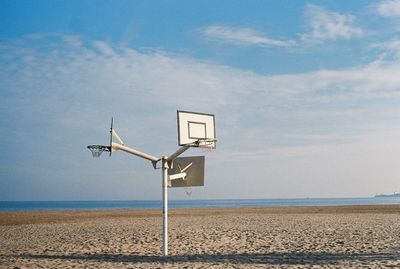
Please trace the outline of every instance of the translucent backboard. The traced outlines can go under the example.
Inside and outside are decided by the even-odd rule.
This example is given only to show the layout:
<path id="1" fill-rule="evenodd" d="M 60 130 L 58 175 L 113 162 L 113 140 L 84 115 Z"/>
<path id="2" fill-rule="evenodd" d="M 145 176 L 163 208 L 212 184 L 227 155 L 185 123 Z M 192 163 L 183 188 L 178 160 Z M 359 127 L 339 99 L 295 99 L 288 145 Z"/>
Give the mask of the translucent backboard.
<path id="1" fill-rule="evenodd" d="M 204 166 L 205 160 L 204 156 L 193 156 L 191 157 L 180 157 L 173 160 L 172 164 L 172 168 L 168 170 L 168 187 L 185 187 L 204 186 Z"/>
<path id="2" fill-rule="evenodd" d="M 198 141 L 211 140 L 209 147 L 211 148 L 215 148 L 215 141 L 216 137 L 215 126 L 215 116 L 212 114 L 199 113 L 195 112 L 181 111 L 177 111 L 178 129 L 178 144 L 182 146 L 182 145 L 186 145 L 191 144 L 191 146 L 200 146 L 194 142 Z"/>

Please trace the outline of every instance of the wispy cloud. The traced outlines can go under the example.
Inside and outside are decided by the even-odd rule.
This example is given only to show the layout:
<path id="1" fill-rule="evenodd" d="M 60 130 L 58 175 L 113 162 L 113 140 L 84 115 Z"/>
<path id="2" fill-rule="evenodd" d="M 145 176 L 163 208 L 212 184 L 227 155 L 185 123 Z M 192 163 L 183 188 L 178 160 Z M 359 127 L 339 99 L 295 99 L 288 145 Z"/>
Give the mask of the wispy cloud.
<path id="1" fill-rule="evenodd" d="M 75 124 L 82 123 L 81 129 L 89 131 L 88 127 L 82 124 L 113 115 L 125 115 L 129 111 L 130 121 L 144 117 L 152 117 L 163 111 L 182 109 L 214 112 L 225 118 L 223 125 L 240 129 L 233 134 L 226 131 L 226 139 L 243 143 L 257 139 L 263 144 L 278 145 L 274 139 L 282 139 L 282 135 L 265 137 L 261 134 L 269 127 L 269 133 L 279 133 L 290 126 L 297 126 L 299 120 L 330 134 L 332 130 L 357 129 L 357 126 L 364 126 L 369 120 L 378 119 L 385 112 L 398 107 L 386 107 L 385 111 L 370 110 L 371 105 L 375 108 L 387 105 L 386 101 L 400 99 L 400 65 L 397 61 L 391 62 L 382 62 L 345 70 L 321 70 L 304 74 L 267 75 L 256 74 L 248 71 L 177 56 L 173 56 L 158 51 L 143 53 L 128 47 L 116 47 L 101 41 L 81 40 L 72 44 L 64 36 L 57 40 L 55 37 L 31 44 L 29 40 L 18 40 L 18 46 L 4 45 L 1 52 L 3 65 L 0 80 L 3 94 L 0 109 L 3 115 L 25 119 L 54 121 L 57 124 Z M 296 130 L 300 136 L 312 134 L 316 130 L 300 128 Z M 286 138 L 295 144 L 300 141 L 292 134 Z M 136 130 L 131 135 L 137 136 L 140 131 Z M 342 126 L 332 126 L 330 121 Z M 164 134 L 165 139 L 174 135 Z M 157 137 L 146 136 L 150 140 Z M 366 113 L 371 113 L 370 117 L 366 117 Z M 162 120 L 156 124 L 164 124 Z"/>
<path id="2" fill-rule="evenodd" d="M 384 17 L 389 17 L 393 18 L 396 17 L 400 17 L 400 0 L 383 0 L 372 6 L 376 11 L 378 14 Z"/>
<path id="3" fill-rule="evenodd" d="M 93 41 L 92 44 L 102 55 L 107 56 L 111 56 L 109 57 L 116 56 L 117 56 L 113 50 L 114 49 L 107 44 L 107 43 L 100 41 Z"/>
<path id="4" fill-rule="evenodd" d="M 320 42 L 325 40 L 348 39 L 355 37 L 361 37 L 364 33 L 363 29 L 355 25 L 355 16 L 348 14 L 342 14 L 324 9 L 325 8 L 315 5 L 308 5 L 306 10 L 306 14 L 308 21 L 310 32 L 305 34 L 301 35 L 301 40 L 308 42 Z"/>
<path id="5" fill-rule="evenodd" d="M 157 51 L 144 53 L 129 47 L 111 45 L 105 42 L 75 38 L 53 36 L 31 39 L 22 38 L 0 47 L 0 90 L 1 96 L 0 111 L 2 128 L 0 134 L 4 142 L 3 151 L 18 154 L 17 161 L 10 154 L 3 161 L 0 172 L 9 171 L 10 176 L 15 170 L 29 179 L 33 173 L 38 178 L 48 178 L 42 185 L 58 183 L 62 186 L 81 186 L 83 177 L 91 181 L 97 193 L 104 193 L 105 198 L 116 198 L 107 194 L 107 188 L 116 188 L 109 179 L 115 176 L 112 167 L 117 167 L 125 176 L 120 177 L 121 183 L 135 190 L 136 199 L 148 198 L 149 189 L 157 187 L 157 181 L 148 180 L 155 176 L 150 169 L 143 169 L 143 161 L 132 162 L 123 155 L 117 155 L 109 162 L 94 163 L 84 146 L 91 143 L 107 143 L 107 130 L 110 117 L 115 116 L 117 129 L 127 144 L 158 156 L 175 150 L 176 140 L 175 110 L 180 109 L 203 112 L 215 113 L 218 121 L 218 151 L 212 154 L 214 164 L 241 160 L 241 165 L 228 170 L 210 168 L 208 175 L 225 180 L 210 181 L 217 193 L 226 189 L 231 177 L 237 177 L 246 170 L 246 177 L 257 178 L 254 186 L 263 186 L 264 164 L 276 161 L 275 151 L 280 151 L 278 161 L 300 153 L 295 147 L 314 148 L 322 155 L 326 145 L 350 144 L 378 130 L 389 130 L 399 123 L 400 81 L 400 63 L 396 61 L 362 66 L 345 70 L 322 70 L 301 74 L 263 75 L 239 69 Z M 300 177 L 296 172 L 287 172 L 286 180 Z M 278 174 L 286 170 L 281 163 L 273 168 Z M 330 155 L 321 165 L 331 166 Z M 15 167 L 23 161 L 26 171 Z M 118 197 L 129 198 L 131 194 L 127 191 Z M 302 165 L 294 161 L 292 171 Z M 339 151 L 331 158 L 341 156 Z M 325 175 L 322 168 L 319 175 Z M 154 192 L 152 197 L 156 198 L 158 194 Z"/>
<path id="6" fill-rule="evenodd" d="M 371 45 L 372 50 L 373 49 L 377 49 L 381 52 L 380 57 L 380 59 L 387 60 L 399 59 L 400 57 L 400 39 L 394 39 L 384 42 L 382 42 Z"/>
<path id="7" fill-rule="evenodd" d="M 325 8 L 315 5 L 308 4 L 306 8 L 306 15 L 308 27 L 308 32 L 299 35 L 300 41 L 288 39 L 289 40 L 275 39 L 271 38 L 262 33 L 250 28 L 233 27 L 217 25 L 212 25 L 205 28 L 201 31 L 203 37 L 214 40 L 230 44 L 246 46 L 277 47 L 286 48 L 296 46 L 302 42 L 311 43 L 317 43 L 329 40 L 349 39 L 364 36 L 364 30 L 355 24 L 355 16 L 350 14 L 343 14 L 327 10 Z"/>
<path id="8" fill-rule="evenodd" d="M 239 28 L 224 26 L 215 26 L 209 26 L 201 31 L 203 36 L 207 38 L 217 40 L 222 42 L 235 44 L 237 45 L 250 46 L 273 47 L 288 47 L 292 46 L 296 43 L 291 40 L 283 40 L 273 39 L 266 36 L 265 35 L 250 28 Z"/>

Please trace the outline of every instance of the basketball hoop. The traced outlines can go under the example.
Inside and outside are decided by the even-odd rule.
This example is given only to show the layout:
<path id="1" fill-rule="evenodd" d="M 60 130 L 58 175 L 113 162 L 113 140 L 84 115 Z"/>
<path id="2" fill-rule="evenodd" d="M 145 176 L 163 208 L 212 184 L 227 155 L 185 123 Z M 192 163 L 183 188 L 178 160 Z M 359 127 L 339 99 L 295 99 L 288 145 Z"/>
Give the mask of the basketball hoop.
<path id="1" fill-rule="evenodd" d="M 198 147 L 203 149 L 203 151 L 210 152 L 215 148 L 217 139 L 207 138 L 203 138 L 205 139 L 200 139 L 197 141 L 196 142 Z"/>
<path id="2" fill-rule="evenodd" d="M 192 194 L 192 190 L 188 187 L 184 187 L 184 191 L 189 198 Z"/>
<path id="3" fill-rule="evenodd" d="M 110 151 L 110 147 L 101 145 L 90 145 L 86 147 L 91 151 L 93 157 L 96 158 L 100 157 L 101 154 L 105 151 Z"/>

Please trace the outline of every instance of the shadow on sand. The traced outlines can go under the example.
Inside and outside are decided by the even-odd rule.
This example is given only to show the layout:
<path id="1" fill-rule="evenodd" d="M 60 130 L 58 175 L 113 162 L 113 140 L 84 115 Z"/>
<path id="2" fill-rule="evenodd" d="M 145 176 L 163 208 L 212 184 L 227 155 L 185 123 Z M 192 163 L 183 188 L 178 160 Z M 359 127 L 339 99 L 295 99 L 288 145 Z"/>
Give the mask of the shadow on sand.
<path id="1" fill-rule="evenodd" d="M 190 263 L 195 262 L 218 263 L 253 264 L 268 264 L 275 265 L 306 264 L 310 265 L 315 264 L 332 264 L 345 262 L 361 262 L 363 263 L 385 261 L 399 261 L 400 257 L 400 253 L 326 253 L 308 252 L 280 253 L 273 252 L 262 254 L 251 253 L 233 254 L 203 254 L 181 255 L 174 255 L 166 257 L 156 256 L 134 255 L 102 254 L 50 255 L 13 255 L 14 258 L 44 259 L 78 260 L 104 262 L 118 262 L 141 263 Z"/>

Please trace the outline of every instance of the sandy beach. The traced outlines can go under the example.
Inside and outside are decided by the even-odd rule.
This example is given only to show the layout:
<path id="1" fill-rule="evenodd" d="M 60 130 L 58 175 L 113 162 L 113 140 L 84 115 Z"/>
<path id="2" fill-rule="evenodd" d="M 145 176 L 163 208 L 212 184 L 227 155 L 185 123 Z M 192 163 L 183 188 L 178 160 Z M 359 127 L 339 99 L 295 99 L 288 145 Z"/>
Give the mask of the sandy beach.
<path id="1" fill-rule="evenodd" d="M 268 208 L 212 209 L 170 209 L 169 230 L 170 257 L 165 258 L 161 257 L 161 233 L 162 229 L 161 210 L 62 211 L 0 212 L 0 268 L 7 268 L 311 268 L 376 268 L 389 267 L 400 268 L 400 206 L 345 206 L 341 207 L 290 207 Z"/>

